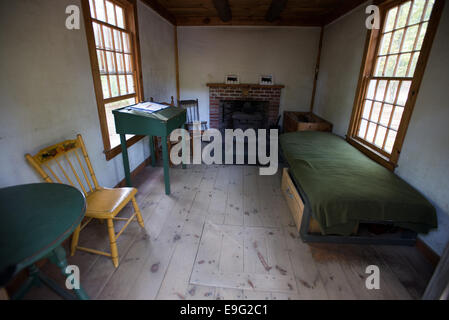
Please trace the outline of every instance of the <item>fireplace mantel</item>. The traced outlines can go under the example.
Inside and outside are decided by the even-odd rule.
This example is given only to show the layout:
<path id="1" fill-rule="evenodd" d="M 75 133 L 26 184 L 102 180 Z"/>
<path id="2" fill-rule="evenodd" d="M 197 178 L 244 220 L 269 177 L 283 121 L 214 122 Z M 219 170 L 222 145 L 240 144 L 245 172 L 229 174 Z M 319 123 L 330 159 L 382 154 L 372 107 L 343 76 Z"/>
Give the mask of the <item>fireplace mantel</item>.
<path id="1" fill-rule="evenodd" d="M 234 84 L 216 83 L 207 83 L 206 85 L 209 87 L 223 87 L 242 88 L 272 88 L 281 89 L 285 87 L 284 85 L 271 85 L 251 84 Z"/>

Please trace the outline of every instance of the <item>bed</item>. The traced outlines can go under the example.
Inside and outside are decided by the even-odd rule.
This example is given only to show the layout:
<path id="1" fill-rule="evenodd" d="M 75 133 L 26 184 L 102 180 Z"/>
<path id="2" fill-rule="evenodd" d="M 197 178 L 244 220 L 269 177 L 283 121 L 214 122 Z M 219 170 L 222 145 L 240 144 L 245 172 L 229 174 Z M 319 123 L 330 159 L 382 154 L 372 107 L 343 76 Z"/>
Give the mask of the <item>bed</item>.
<path id="1" fill-rule="evenodd" d="M 283 155 L 288 165 L 288 177 L 294 185 L 294 189 L 285 184 L 283 178 L 283 185 L 290 201 L 295 200 L 295 196 L 300 198 L 296 201 L 303 202 L 303 212 L 298 213 L 295 220 L 304 241 L 372 243 L 413 244 L 416 238 L 416 233 L 426 233 L 437 226 L 436 209 L 419 192 L 395 174 L 370 159 L 340 137 L 326 132 L 303 131 L 284 134 L 280 136 L 280 144 Z M 399 235 L 374 237 L 366 235 L 361 235 L 358 228 L 363 223 L 384 224 L 393 226 L 402 231 Z M 310 232 L 310 227 L 315 225 L 315 233 Z M 297 210 L 301 210 L 300 202 Z M 321 233 L 316 235 L 316 229 Z"/>

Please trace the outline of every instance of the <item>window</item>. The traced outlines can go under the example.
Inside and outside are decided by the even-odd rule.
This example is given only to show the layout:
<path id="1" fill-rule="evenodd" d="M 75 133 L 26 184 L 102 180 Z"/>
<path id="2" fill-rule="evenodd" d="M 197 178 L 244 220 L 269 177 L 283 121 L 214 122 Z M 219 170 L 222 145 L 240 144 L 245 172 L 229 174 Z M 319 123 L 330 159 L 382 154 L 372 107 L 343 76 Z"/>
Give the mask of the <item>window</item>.
<path id="1" fill-rule="evenodd" d="M 139 55 L 135 14 L 135 2 L 123 0 L 84 0 L 83 5 L 89 49 L 91 60 L 95 89 L 106 158 L 110 159 L 120 152 L 120 138 L 115 132 L 115 125 L 112 110 L 125 106 L 134 104 L 142 100 L 142 93 Z M 141 137 L 128 138 L 128 144 L 132 144 Z"/>
<path id="2" fill-rule="evenodd" d="M 348 134 L 348 141 L 392 170 L 396 165 L 422 76 L 438 21 L 433 11 L 437 11 L 435 0 L 414 0 L 412 1 L 386 1 L 384 6 L 381 6 L 382 26 L 380 30 L 374 31 L 369 35 L 370 39 L 365 56 L 365 63 L 355 103 L 353 115 Z"/>

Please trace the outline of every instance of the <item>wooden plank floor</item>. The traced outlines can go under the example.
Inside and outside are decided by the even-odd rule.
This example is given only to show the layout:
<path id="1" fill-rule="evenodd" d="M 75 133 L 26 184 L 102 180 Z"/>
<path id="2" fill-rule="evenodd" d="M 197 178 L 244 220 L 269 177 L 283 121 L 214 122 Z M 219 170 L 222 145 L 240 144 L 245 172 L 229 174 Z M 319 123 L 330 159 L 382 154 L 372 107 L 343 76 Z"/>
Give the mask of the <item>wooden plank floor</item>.
<path id="1" fill-rule="evenodd" d="M 433 271 L 432 265 L 414 248 L 401 247 L 317 244 L 309 245 L 301 241 L 283 197 L 280 191 L 280 169 L 275 176 L 259 176 L 257 166 L 190 166 L 187 170 L 175 168 L 171 170 L 172 195 L 164 195 L 162 168 L 147 167 L 134 181 L 139 189 L 137 200 L 141 209 L 145 223 L 144 229 L 132 222 L 117 241 L 120 260 L 119 268 L 115 269 L 109 258 L 80 251 L 68 259 L 69 264 L 80 266 L 81 283 L 91 298 L 102 299 L 420 299 Z M 108 251 L 107 225 L 93 222 L 80 234 L 80 245 Z M 380 269 L 380 290 L 366 290 L 365 281 L 368 276 L 365 272 L 367 265 L 377 265 Z M 48 288 L 32 288 L 26 299 L 58 299 Z M 55 267 L 47 263 L 42 270 L 63 285 L 64 280 Z M 129 205 L 120 215 L 127 216 L 133 211 Z"/>

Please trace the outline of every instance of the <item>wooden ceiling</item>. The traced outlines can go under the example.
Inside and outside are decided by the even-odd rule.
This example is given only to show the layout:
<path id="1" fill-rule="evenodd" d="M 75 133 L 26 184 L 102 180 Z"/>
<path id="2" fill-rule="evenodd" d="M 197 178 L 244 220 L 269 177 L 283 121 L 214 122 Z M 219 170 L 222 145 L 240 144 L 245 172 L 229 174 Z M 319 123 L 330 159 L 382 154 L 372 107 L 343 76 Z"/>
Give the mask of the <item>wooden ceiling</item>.
<path id="1" fill-rule="evenodd" d="M 227 25 L 304 26 L 321 26 L 327 24 L 361 4 L 367 0 L 143 0 L 163 16 L 174 24 L 182 26 Z"/>

